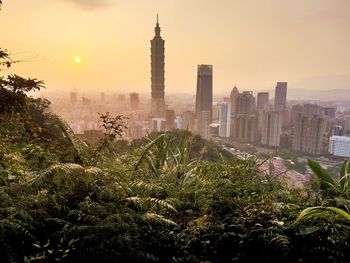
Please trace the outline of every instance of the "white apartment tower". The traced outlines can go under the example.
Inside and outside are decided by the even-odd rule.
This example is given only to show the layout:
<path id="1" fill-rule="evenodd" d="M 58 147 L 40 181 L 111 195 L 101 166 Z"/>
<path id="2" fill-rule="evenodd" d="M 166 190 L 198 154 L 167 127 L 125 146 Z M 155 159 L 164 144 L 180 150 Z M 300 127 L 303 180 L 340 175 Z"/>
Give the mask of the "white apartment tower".
<path id="1" fill-rule="evenodd" d="M 231 102 L 225 102 L 220 104 L 220 108 L 219 123 L 219 136 L 222 137 L 226 137 L 224 138 L 230 137 L 231 121 Z"/>

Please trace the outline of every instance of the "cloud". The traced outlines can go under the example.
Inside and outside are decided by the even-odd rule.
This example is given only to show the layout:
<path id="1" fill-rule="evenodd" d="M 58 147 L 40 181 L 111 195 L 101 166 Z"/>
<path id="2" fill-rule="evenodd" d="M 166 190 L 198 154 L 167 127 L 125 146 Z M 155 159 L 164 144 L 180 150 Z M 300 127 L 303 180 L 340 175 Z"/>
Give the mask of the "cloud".
<path id="1" fill-rule="evenodd" d="M 111 5 L 113 0 L 65 0 L 66 2 L 70 2 L 74 4 L 83 9 L 87 10 L 91 10 L 105 8 Z"/>

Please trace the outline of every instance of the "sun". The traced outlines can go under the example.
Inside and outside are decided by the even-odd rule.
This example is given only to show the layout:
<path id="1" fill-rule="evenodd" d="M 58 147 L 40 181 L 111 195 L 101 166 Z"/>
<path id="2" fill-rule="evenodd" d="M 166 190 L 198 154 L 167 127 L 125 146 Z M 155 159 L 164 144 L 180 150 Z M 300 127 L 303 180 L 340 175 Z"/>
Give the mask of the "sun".
<path id="1" fill-rule="evenodd" d="M 74 59 L 74 60 L 76 63 L 80 63 L 81 62 L 81 58 L 79 56 L 75 56 Z"/>

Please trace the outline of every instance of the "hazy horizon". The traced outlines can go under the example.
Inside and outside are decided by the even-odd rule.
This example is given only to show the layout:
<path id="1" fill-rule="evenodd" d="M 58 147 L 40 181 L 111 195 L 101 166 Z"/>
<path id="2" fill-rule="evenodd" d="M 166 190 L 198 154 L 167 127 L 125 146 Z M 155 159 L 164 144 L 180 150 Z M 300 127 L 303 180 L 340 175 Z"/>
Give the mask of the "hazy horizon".
<path id="1" fill-rule="evenodd" d="M 209 0 L 197 1 L 159 1 L 151 0 L 146 2 L 128 1 L 53 0 L 49 2 L 42 0 L 23 1 L 16 0 L 4 1 L 0 15 L 0 25 L 3 33 L 0 38 L 3 47 L 7 48 L 15 59 L 21 59 L 25 61 L 14 66 L 11 72 L 25 76 L 44 80 L 49 91 L 58 92 L 68 92 L 75 87 L 78 91 L 133 92 L 150 93 L 150 41 L 153 37 L 157 13 L 159 13 L 161 34 L 165 41 L 165 93 L 195 93 L 197 64 L 213 64 L 214 72 L 214 93 L 229 92 L 235 84 L 242 90 L 272 90 L 278 81 L 287 81 L 290 89 L 330 90 L 350 88 L 350 61 L 348 25 L 350 24 L 350 2 L 345 0 L 329 1 L 324 0 L 296 1 L 288 2 L 273 0 L 251 1 L 232 1 L 224 0 L 217 4 Z M 82 60 L 77 64 L 73 58 L 79 56 Z"/>

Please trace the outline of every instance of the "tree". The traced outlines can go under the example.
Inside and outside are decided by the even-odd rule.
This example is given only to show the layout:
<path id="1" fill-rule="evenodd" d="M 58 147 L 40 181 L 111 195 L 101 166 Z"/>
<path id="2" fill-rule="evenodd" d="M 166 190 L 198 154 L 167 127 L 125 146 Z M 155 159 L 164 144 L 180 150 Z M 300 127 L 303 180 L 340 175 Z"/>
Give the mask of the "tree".
<path id="1" fill-rule="evenodd" d="M 100 121 L 101 125 L 104 129 L 104 136 L 101 143 L 100 148 L 100 149 L 104 148 L 108 148 L 112 143 L 114 143 L 117 138 L 123 136 L 125 131 L 127 128 L 125 120 L 127 118 L 122 115 L 112 116 L 111 116 L 109 112 L 104 113 L 106 114 L 99 114 Z"/>

